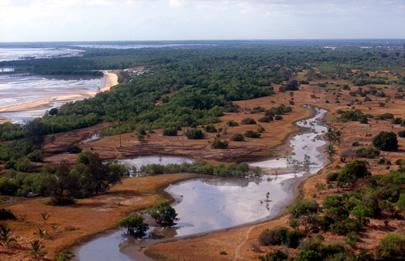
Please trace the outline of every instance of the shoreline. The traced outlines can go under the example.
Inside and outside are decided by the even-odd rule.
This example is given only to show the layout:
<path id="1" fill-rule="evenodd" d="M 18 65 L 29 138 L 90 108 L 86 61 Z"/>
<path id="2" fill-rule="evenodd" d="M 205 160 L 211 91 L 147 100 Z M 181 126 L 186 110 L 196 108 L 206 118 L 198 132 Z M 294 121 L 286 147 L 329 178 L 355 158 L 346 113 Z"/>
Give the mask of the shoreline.
<path id="1" fill-rule="evenodd" d="M 101 85 L 94 90 L 77 90 L 73 89 L 73 93 L 71 94 L 59 93 L 61 94 L 51 95 L 47 96 L 34 101 L 25 102 L 17 104 L 0 105 L 0 113 L 12 113 L 28 111 L 35 110 L 41 110 L 48 109 L 55 103 L 65 103 L 79 101 L 84 99 L 93 97 L 97 94 L 103 92 L 109 91 L 113 86 L 119 85 L 118 79 L 118 75 L 116 71 L 112 70 L 105 70 L 107 71 L 102 71 L 104 75 Z M 11 121 L 8 117 L 0 116 L 0 123 L 10 122 Z"/>

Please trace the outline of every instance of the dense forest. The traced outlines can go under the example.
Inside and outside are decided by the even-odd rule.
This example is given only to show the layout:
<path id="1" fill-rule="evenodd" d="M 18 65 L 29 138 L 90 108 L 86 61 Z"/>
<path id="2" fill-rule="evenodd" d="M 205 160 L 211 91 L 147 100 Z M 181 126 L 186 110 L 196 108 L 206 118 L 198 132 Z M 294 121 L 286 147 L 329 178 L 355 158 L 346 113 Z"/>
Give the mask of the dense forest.
<path id="1" fill-rule="evenodd" d="M 178 127 L 214 123 L 224 112 L 238 110 L 230 101 L 273 95 L 272 84 L 292 80 L 295 73 L 304 69 L 308 70 L 307 78 L 322 77 L 312 69 L 317 65 L 323 75 L 333 75 L 365 83 L 376 81 L 403 85 L 405 80 L 401 78 L 393 79 L 374 78 L 367 74 L 349 74 L 348 68 L 376 69 L 389 67 L 394 70 L 405 66 L 405 55 L 400 47 L 364 49 L 349 45 L 332 50 L 316 46 L 301 45 L 297 43 L 284 46 L 273 44 L 269 45 L 259 42 L 249 45 L 219 42 L 217 46 L 208 46 L 122 50 L 106 49 L 87 49 L 83 57 L 13 61 L 0 63 L 0 66 L 13 66 L 17 72 L 24 72 L 53 75 L 67 74 L 94 75 L 103 69 L 121 69 L 142 65 L 150 68 L 145 74 L 129 79 L 108 93 L 100 93 L 94 98 L 62 106 L 59 110 L 53 110 L 40 121 L 41 127 L 36 129 L 42 134 L 53 133 L 90 126 L 102 121 L 110 121 L 121 124 L 103 132 L 109 134 L 129 131 L 139 128 Z M 25 127 L 0 124 L 0 139 L 6 140 L 23 137 L 26 133 Z"/>

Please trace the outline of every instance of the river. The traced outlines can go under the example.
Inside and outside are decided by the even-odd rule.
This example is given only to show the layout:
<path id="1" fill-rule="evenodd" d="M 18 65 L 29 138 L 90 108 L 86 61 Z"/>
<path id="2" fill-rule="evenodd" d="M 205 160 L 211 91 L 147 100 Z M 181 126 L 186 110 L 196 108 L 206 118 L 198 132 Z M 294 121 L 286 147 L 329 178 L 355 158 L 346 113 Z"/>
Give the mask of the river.
<path id="1" fill-rule="evenodd" d="M 321 120 L 327 111 L 315 108 L 315 115 L 309 119 L 297 122 L 298 126 L 305 127 L 305 131 L 299 133 L 292 136 L 289 141 L 291 149 L 291 155 L 286 158 L 272 159 L 249 164 L 263 168 L 266 174 L 259 178 L 246 178 L 242 179 L 213 177 L 209 178 L 198 178 L 170 185 L 165 189 L 175 200 L 173 206 L 178 214 L 179 219 L 176 227 L 165 233 L 175 237 L 181 237 L 204 233 L 275 218 L 294 200 L 296 187 L 303 177 L 315 174 L 326 165 L 328 160 L 323 151 L 326 142 L 322 137 L 327 130 Z M 76 259 L 85 261 L 90 260 L 106 261 L 111 260 L 121 261 L 138 260 L 149 260 L 139 255 L 136 250 L 139 245 L 139 241 L 126 237 L 123 230 L 117 229 L 92 239 L 75 249 Z M 163 164 L 178 162 L 182 158 L 164 159 Z M 144 164 L 139 157 L 135 164 Z M 152 162 L 151 157 L 147 157 L 148 163 Z M 156 157 L 154 162 L 159 158 L 162 162 L 162 157 Z"/>

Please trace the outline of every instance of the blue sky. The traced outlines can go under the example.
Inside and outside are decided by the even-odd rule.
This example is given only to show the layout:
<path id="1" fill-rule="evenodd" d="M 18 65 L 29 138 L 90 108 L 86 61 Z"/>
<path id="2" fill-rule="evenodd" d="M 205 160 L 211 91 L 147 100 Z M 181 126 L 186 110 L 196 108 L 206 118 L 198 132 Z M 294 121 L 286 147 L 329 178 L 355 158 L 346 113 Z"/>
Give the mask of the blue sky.
<path id="1" fill-rule="evenodd" d="M 242 0 L 0 0 L 0 42 L 19 41 L 43 41 L 118 40 L 188 40 L 211 39 L 256 39 L 349 38 L 405 38 L 405 0 Z"/>

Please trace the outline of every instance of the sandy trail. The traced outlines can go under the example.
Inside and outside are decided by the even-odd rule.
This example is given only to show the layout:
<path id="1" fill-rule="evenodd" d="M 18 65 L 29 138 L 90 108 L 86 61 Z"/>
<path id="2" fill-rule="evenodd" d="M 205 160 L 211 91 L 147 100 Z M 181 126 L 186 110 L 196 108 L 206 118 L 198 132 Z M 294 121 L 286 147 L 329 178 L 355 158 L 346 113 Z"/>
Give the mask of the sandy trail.
<path id="1" fill-rule="evenodd" d="M 81 100 L 95 96 L 98 92 L 104 92 L 110 90 L 114 86 L 118 84 L 118 74 L 114 71 L 103 71 L 104 75 L 104 78 L 102 86 L 95 90 L 73 90 L 74 93 L 67 93 L 64 91 L 59 94 L 54 95 L 54 94 L 32 101 L 22 102 L 24 103 L 12 104 L 0 105 L 0 112 L 18 112 L 30 110 L 41 109 L 49 108 L 53 103 L 60 102 L 64 103 L 68 102 Z M 7 120 L 4 118 L 0 118 L 0 123 Z"/>

